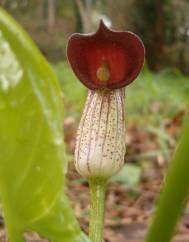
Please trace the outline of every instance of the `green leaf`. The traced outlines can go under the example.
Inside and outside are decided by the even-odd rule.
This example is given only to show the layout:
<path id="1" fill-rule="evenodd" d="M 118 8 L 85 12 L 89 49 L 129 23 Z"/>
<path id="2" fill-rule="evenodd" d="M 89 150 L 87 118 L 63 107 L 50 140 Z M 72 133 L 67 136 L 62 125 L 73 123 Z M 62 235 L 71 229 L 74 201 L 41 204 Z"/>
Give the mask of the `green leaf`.
<path id="1" fill-rule="evenodd" d="M 137 187 L 135 186 L 139 183 L 141 176 L 141 167 L 137 166 L 138 165 L 126 164 L 120 171 L 120 172 L 110 179 L 113 181 L 114 181 L 118 182 L 122 184 L 127 188 L 131 189 Z"/>
<path id="2" fill-rule="evenodd" d="M 147 234 L 145 242 L 170 242 L 174 234 L 177 223 L 183 211 L 187 201 L 189 193 L 189 119 L 188 117 L 183 127 L 181 138 L 172 160 L 170 166 L 165 183 L 163 187 L 163 190 L 161 195 L 159 201 L 152 224 Z"/>
<path id="3" fill-rule="evenodd" d="M 62 129 L 63 119 L 63 106 L 60 87 L 57 78 L 49 65 L 29 37 L 22 29 L 4 10 L 0 9 L 0 195 L 4 212 L 6 226 L 9 239 L 9 242 L 19 242 L 23 241 L 23 232 L 27 230 L 34 230 L 47 237 L 55 242 L 63 241 L 67 242 L 76 241 L 84 241 L 84 239 L 69 203 L 63 192 L 64 180 L 64 176 L 66 169 L 66 164 L 64 156 L 63 133 Z"/>

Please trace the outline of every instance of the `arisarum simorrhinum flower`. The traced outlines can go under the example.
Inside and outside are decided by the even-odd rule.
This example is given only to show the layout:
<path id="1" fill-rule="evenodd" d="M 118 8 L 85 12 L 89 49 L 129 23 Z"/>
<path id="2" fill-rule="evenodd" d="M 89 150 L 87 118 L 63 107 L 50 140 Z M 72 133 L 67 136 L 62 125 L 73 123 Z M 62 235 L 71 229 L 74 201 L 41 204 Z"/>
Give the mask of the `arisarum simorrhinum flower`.
<path id="1" fill-rule="evenodd" d="M 69 40 L 67 52 L 69 61 L 74 72 L 80 81 L 89 88 L 88 96 L 85 107 L 78 130 L 75 154 L 75 162 L 76 168 L 81 175 L 85 177 L 98 177 L 107 178 L 118 172 L 124 163 L 125 147 L 125 110 L 124 106 L 125 86 L 131 83 L 138 75 L 144 63 L 144 47 L 142 41 L 134 33 L 123 31 L 114 31 L 107 28 L 101 20 L 99 28 L 96 33 L 88 34 L 73 34 Z"/>
<path id="2" fill-rule="evenodd" d="M 106 27 L 102 21 L 96 33 L 88 34 L 73 34 L 69 39 L 67 51 L 68 59 L 73 70 L 78 79 L 89 89 L 87 99 L 82 117 L 79 126 L 77 136 L 75 154 L 75 165 L 78 172 L 89 180 L 91 199 L 90 224 L 89 233 L 91 242 L 102 242 L 103 234 L 104 201 L 105 197 L 106 183 L 109 177 L 117 173 L 124 164 L 125 148 L 125 109 L 124 105 L 125 93 L 125 87 L 133 81 L 139 73 L 144 63 L 144 47 L 142 41 L 134 33 L 123 31 L 114 31 Z"/>

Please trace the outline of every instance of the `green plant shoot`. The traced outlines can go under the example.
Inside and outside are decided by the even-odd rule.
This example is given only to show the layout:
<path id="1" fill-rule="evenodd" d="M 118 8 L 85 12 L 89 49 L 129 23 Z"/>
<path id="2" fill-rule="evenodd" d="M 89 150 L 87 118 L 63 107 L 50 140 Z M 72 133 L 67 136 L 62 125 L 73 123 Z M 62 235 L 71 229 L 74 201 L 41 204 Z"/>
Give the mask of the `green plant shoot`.
<path id="1" fill-rule="evenodd" d="M 189 144 L 189 118 L 187 118 L 183 127 L 181 138 L 172 160 L 170 166 L 160 199 L 154 219 L 150 228 L 147 234 L 146 242 L 170 242 L 174 234 L 177 223 L 181 215 L 186 204 L 189 193 L 189 148 L 188 150 Z"/>

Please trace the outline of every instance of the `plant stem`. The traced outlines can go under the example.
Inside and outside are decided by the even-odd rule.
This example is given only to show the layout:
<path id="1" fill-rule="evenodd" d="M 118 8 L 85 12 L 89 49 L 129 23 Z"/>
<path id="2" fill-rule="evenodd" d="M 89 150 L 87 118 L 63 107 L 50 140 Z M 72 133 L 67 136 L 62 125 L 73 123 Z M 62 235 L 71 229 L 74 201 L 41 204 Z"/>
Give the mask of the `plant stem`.
<path id="1" fill-rule="evenodd" d="M 104 217 L 105 197 L 106 190 L 106 186 L 107 182 L 103 180 L 99 179 L 93 179 L 89 181 L 90 191 L 90 219 L 89 232 L 89 236 L 91 240 L 91 242 L 102 242 L 103 240 Z"/>
<path id="2" fill-rule="evenodd" d="M 182 213 L 187 201 L 189 194 L 189 117 L 187 117 L 185 123 L 183 126 L 181 138 L 179 142 L 174 155 L 170 164 L 170 165 L 166 180 L 164 184 L 163 189 L 155 215 L 153 222 L 147 234 L 145 242 L 170 242 L 174 234 L 177 223 Z"/>

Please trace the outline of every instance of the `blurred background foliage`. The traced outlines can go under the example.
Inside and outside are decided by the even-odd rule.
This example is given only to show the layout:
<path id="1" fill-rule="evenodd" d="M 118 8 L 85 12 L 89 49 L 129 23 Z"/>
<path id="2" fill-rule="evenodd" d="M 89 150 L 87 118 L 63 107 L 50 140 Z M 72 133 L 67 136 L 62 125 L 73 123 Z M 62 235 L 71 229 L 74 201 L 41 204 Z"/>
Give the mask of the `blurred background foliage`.
<path id="1" fill-rule="evenodd" d="M 1 0 L 1 4 L 19 20 L 27 29 L 40 47 L 43 53 L 52 61 L 58 61 L 65 58 L 65 50 L 67 37 L 73 32 L 88 32 L 96 29 L 100 18 L 104 18 L 113 28 L 133 31 L 140 35 L 146 46 L 146 54 L 147 62 L 151 69 L 158 70 L 172 66 L 177 67 L 185 73 L 189 74 L 189 69 L 187 64 L 189 61 L 189 50 L 188 46 L 189 42 L 189 14 L 189 4 L 188 0 L 129 0 L 126 1 L 120 0 L 34 0 Z"/>

